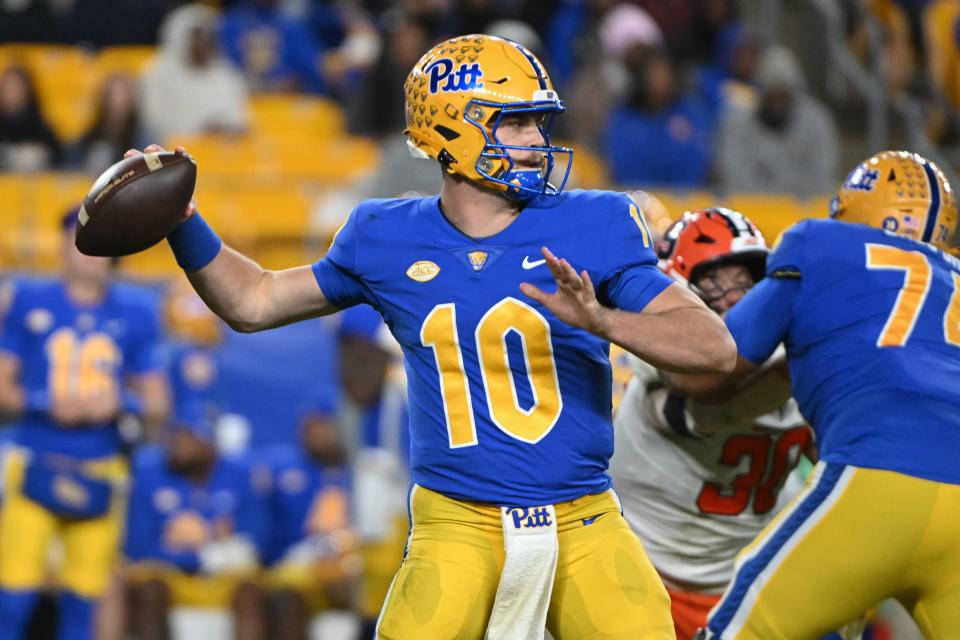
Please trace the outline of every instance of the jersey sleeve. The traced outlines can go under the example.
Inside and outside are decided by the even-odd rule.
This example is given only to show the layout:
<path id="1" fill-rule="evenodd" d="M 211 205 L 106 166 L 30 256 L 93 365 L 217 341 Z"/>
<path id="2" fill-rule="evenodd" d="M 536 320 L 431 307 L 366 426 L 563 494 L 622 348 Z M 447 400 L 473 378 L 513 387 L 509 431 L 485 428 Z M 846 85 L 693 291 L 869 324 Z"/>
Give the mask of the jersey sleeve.
<path id="1" fill-rule="evenodd" d="M 0 350 L 20 358 L 24 358 L 27 342 L 27 328 L 25 322 L 25 314 L 28 306 L 23 288 L 11 282 L 4 284 L 5 291 L 3 295 L 7 299 L 8 303 L 0 312 Z"/>
<path id="2" fill-rule="evenodd" d="M 768 277 L 783 279 L 801 279 L 804 265 L 804 250 L 807 225 L 802 222 L 794 225 L 782 232 L 775 242 L 773 249 L 767 260 L 766 273 Z"/>
<path id="3" fill-rule="evenodd" d="M 609 204 L 614 209 L 607 213 L 608 220 L 602 246 L 605 253 L 603 271 L 596 284 L 598 298 L 603 304 L 628 311 L 639 312 L 672 281 L 656 268 L 657 258 L 653 248 L 653 238 L 639 206 L 625 194 L 615 194 Z"/>
<path id="4" fill-rule="evenodd" d="M 318 284 L 329 302 L 335 306 L 342 309 L 362 303 L 376 305 L 373 294 L 361 279 L 358 255 L 358 246 L 360 242 L 358 226 L 359 209 L 354 209 L 344 224 L 336 234 L 327 255 L 312 265 L 313 272 Z"/>
<path id="5" fill-rule="evenodd" d="M 726 314 L 725 321 L 728 329 L 735 340 L 740 354 L 748 360 L 758 365 L 764 363 L 787 336 L 796 300 L 800 293 L 801 283 L 797 278 L 785 278 L 769 277 L 762 280 Z"/>

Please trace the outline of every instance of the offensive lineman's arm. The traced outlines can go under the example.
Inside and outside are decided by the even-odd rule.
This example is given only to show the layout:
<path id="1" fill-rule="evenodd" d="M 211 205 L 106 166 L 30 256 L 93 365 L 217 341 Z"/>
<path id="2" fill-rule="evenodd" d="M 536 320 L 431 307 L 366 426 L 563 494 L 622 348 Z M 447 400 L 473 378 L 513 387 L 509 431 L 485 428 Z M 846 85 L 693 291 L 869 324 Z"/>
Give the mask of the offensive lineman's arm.
<path id="1" fill-rule="evenodd" d="M 557 283 L 557 293 L 549 294 L 528 283 L 521 283 L 521 292 L 546 306 L 560 320 L 588 331 L 620 346 L 661 370 L 685 373 L 727 374 L 733 370 L 736 360 L 736 345 L 720 318 L 710 310 L 692 293 L 674 284 L 669 285 L 638 313 L 606 308 L 599 303 L 591 279 L 585 270 L 579 276 L 565 259 L 559 259 L 544 247 L 542 253 Z"/>
<path id="2" fill-rule="evenodd" d="M 198 270 L 185 270 L 188 279 L 209 308 L 237 332 L 253 332 L 280 326 L 301 320 L 329 314 L 339 310 L 326 299 L 309 265 L 279 271 L 265 270 L 260 265 L 223 243 L 217 255 L 207 264 Z M 196 204 L 192 201 L 184 215 L 184 224 L 197 212 Z M 159 145 L 150 145 L 144 149 L 145 154 L 164 150 Z M 126 152 L 125 158 L 141 152 L 132 149 Z"/>
<path id="3" fill-rule="evenodd" d="M 783 361 L 767 362 L 777 347 L 787 337 L 794 307 L 800 288 L 800 280 L 770 276 L 761 281 L 727 313 L 725 320 L 731 334 L 735 337 L 739 351 L 736 368 L 729 375 L 683 375 L 664 373 L 662 377 L 666 384 L 680 393 L 707 403 L 724 402 L 746 388 L 754 384 L 773 369 L 779 369 L 780 376 L 785 374 Z M 756 363 L 768 363 L 761 366 Z"/>

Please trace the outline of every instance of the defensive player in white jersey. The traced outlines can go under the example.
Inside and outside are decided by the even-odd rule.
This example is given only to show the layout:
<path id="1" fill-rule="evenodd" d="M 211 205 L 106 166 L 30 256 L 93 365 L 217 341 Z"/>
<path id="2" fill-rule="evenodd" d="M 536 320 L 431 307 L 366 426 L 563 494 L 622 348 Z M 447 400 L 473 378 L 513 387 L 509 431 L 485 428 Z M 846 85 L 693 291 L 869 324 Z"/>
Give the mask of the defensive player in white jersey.
<path id="1" fill-rule="evenodd" d="M 781 402 L 789 393 L 789 379 L 774 366 L 729 402 L 719 405 L 698 404 L 666 389 L 657 369 L 631 355 L 629 359 L 633 375 L 615 418 L 615 450 L 610 469 L 628 523 L 639 536 L 668 589 L 678 640 L 688 640 L 706 623 L 707 615 L 733 576 L 734 556 L 760 532 L 777 511 L 778 495 L 812 437 L 793 400 Z M 706 209 L 688 213 L 672 225 L 657 245 L 661 269 L 700 296 L 716 313 L 724 314 L 763 276 L 767 252 L 763 237 L 746 217 L 730 209 Z"/>

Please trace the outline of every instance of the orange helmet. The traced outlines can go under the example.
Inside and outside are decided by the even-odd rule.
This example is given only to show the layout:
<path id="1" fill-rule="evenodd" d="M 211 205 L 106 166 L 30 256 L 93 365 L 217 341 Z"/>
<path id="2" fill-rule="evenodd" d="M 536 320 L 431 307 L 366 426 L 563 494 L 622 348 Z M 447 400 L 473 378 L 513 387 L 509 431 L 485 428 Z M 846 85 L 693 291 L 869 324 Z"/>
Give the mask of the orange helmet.
<path id="1" fill-rule="evenodd" d="M 686 213 L 669 227 L 655 246 L 661 270 L 703 297 L 695 283 L 706 269 L 732 264 L 741 264 L 748 268 L 755 283 L 763 278 L 768 250 L 762 235 L 750 220 L 737 211 L 724 208 L 708 208 Z"/>
<path id="2" fill-rule="evenodd" d="M 565 110 L 543 66 L 530 51 L 518 43 L 494 36 L 475 34 L 452 38 L 438 44 L 425 53 L 410 72 L 404 86 L 408 146 L 415 157 L 436 159 L 446 171 L 523 201 L 545 194 L 556 194 L 563 190 L 572 163 L 568 161 L 566 173 L 555 187 L 548 182 L 555 163 L 555 154 L 567 154 L 572 161 L 572 149 L 550 145 L 550 131 L 554 118 Z M 499 124 L 506 115 L 531 113 L 543 117 L 539 126 L 545 146 L 530 147 L 503 144 L 496 135 Z M 510 150 L 537 151 L 543 154 L 542 167 L 518 169 L 509 154 Z"/>

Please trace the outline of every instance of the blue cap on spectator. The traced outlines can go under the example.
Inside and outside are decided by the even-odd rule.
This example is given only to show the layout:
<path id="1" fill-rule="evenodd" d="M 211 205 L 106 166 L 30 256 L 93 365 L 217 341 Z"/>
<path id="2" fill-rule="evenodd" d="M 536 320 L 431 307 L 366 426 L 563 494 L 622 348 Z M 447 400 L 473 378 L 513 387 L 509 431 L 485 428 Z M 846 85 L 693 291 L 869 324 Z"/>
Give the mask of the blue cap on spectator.
<path id="1" fill-rule="evenodd" d="M 371 341 L 376 341 L 377 334 L 383 325 L 383 321 L 379 313 L 369 305 L 361 304 L 347 309 L 341 313 L 341 324 L 339 330 L 339 337 L 345 337 L 349 336 L 362 338 Z"/>

